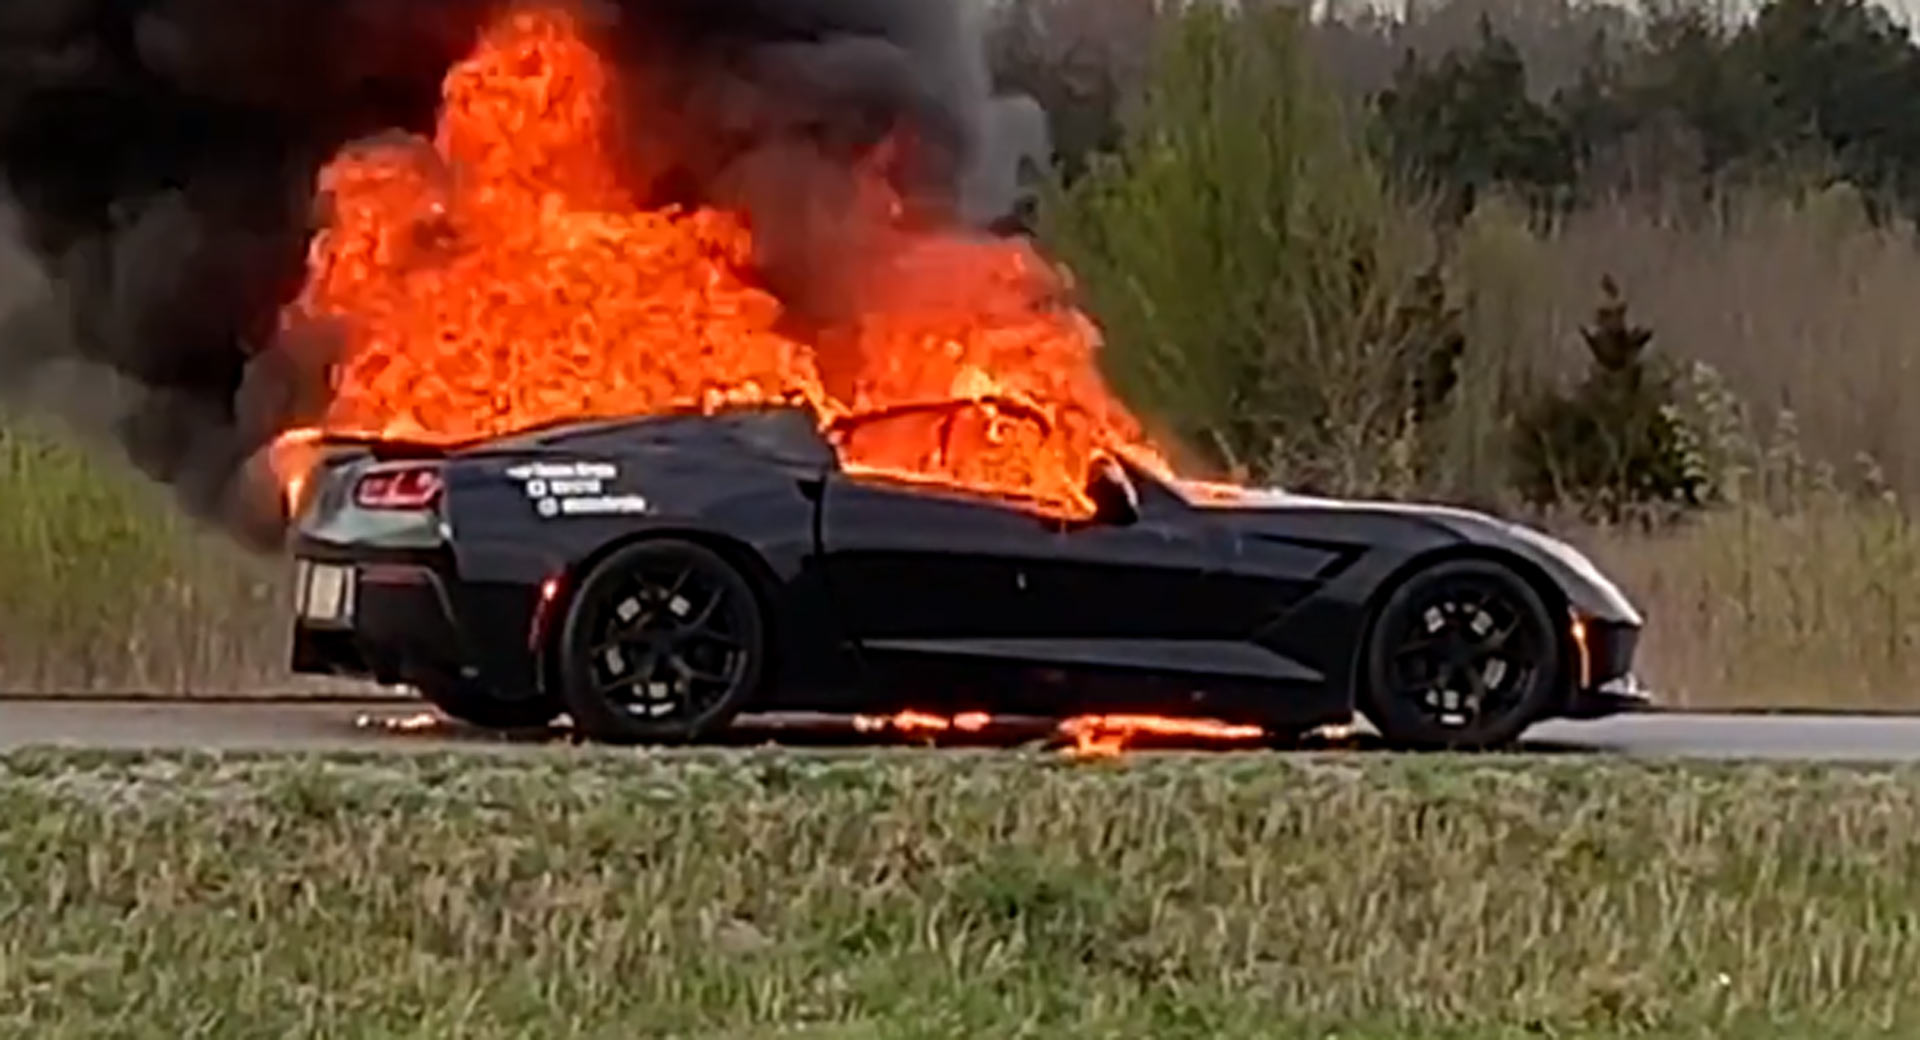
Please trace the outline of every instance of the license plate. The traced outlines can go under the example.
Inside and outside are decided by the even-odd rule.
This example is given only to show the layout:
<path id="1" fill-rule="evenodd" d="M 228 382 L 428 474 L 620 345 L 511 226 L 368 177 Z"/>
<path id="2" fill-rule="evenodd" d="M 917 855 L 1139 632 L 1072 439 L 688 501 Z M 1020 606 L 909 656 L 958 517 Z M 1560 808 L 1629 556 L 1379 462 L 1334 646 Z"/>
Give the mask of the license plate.
<path id="1" fill-rule="evenodd" d="M 355 586 L 353 567 L 303 562 L 298 566 L 299 614 L 305 620 L 330 624 L 346 623 L 352 617 Z"/>

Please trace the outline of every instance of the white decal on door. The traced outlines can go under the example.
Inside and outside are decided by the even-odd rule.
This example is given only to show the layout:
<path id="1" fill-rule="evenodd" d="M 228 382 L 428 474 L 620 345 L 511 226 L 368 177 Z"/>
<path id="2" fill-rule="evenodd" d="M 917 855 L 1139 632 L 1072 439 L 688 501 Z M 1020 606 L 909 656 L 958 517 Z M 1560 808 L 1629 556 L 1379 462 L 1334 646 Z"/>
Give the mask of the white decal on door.
<path id="1" fill-rule="evenodd" d="M 564 463 L 540 462 L 520 464 L 507 470 L 507 477 L 522 484 L 526 495 L 542 518 L 635 514 L 648 513 L 651 507 L 647 499 L 640 495 L 610 493 L 608 482 L 619 478 L 619 467 L 609 463 L 576 461 Z"/>

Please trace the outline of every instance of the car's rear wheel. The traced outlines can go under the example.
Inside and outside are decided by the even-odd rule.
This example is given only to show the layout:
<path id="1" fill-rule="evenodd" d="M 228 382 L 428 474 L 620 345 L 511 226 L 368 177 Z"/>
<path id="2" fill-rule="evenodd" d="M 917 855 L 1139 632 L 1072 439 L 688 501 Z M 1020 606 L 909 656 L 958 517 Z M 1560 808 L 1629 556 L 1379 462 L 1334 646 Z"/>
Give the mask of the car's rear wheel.
<path id="1" fill-rule="evenodd" d="M 435 677 L 416 682 L 415 688 L 423 698 L 444 714 L 458 721 L 489 730 L 515 731 L 540 729 L 550 726 L 563 710 L 555 697 L 541 696 L 511 700 L 498 697 L 481 685 L 447 677 Z"/>
<path id="2" fill-rule="evenodd" d="M 1562 635 L 1543 599 L 1522 576 L 1494 561 L 1457 560 L 1436 565 L 1415 574 L 1393 591 L 1374 619 L 1362 664 L 1361 706 L 1389 745 L 1416 749 L 1485 749 L 1509 744 L 1552 709 L 1565 676 Z"/>
<path id="3" fill-rule="evenodd" d="M 734 566 L 710 549 L 688 541 L 663 539 L 638 542 L 616 551 L 592 569 L 577 589 L 560 636 L 562 690 L 574 723 L 586 738 L 607 743 L 675 743 L 699 739 L 727 725 L 757 691 L 764 671 L 765 625 L 752 585 Z"/>

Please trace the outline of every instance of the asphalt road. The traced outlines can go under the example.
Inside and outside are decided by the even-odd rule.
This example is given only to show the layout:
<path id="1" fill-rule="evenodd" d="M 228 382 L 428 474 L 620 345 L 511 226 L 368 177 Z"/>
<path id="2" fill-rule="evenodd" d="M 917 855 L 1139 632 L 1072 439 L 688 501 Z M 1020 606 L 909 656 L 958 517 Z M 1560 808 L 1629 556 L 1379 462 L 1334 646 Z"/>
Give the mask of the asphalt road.
<path id="1" fill-rule="evenodd" d="M 508 738 L 472 731 L 433 716 L 410 704 L 326 703 L 176 703 L 124 701 L 0 700 L 0 753 L 43 745 L 114 750 L 138 749 L 305 752 L 392 750 L 517 752 L 569 744 L 565 733 L 526 734 Z M 1544 724 L 1529 734 L 1527 745 L 1533 750 L 1672 758 L 1885 762 L 1920 761 L 1920 716 L 1712 715 L 1653 713 L 1592 722 Z M 747 719 L 724 742 L 735 745 L 778 744 L 799 747 L 887 746 L 901 740 L 856 732 L 849 719 L 788 716 Z M 1010 720 L 954 743 L 1013 745 L 1045 737 L 1049 727 L 1039 720 Z M 1336 745 L 1365 750 L 1365 736 Z"/>

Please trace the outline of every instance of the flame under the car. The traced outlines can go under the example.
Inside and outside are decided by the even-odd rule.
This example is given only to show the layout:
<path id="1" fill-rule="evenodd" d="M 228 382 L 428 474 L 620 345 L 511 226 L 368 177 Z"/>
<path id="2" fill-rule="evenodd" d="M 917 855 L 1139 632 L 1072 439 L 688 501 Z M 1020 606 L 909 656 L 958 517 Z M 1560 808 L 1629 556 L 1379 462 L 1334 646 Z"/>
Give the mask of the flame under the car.
<path id="1" fill-rule="evenodd" d="M 1050 736 L 1064 754 L 1083 759 L 1114 757 L 1146 742 L 1205 748 L 1262 746 L 1272 736 L 1264 727 L 1200 718 L 1144 714 L 1082 714 L 1053 723 Z M 970 712 L 948 715 L 912 709 L 889 715 L 863 715 L 855 718 L 856 731 L 872 734 L 892 734 L 909 739 L 932 740 L 954 734 L 978 734 L 986 732 L 1000 720 L 985 712 Z"/>
<path id="2" fill-rule="evenodd" d="M 376 729 L 394 733 L 417 734 L 438 731 L 447 725 L 448 720 L 437 712 L 423 711 L 394 716 L 384 716 L 369 714 L 359 715 L 355 721 L 356 727 L 362 729 Z"/>
<path id="3" fill-rule="evenodd" d="M 1146 741 L 1180 747 L 1210 749 L 1261 746 L 1271 735 L 1262 727 L 1207 719 L 1140 714 L 1090 714 L 1071 717 L 1053 722 L 1048 735 L 1062 754 L 1077 759 L 1102 759 L 1116 757 Z M 925 742 L 956 736 L 980 737 L 1009 722 L 986 712 L 941 713 L 910 709 L 891 714 L 854 716 L 850 722 L 853 733 L 878 739 L 892 736 L 904 741 Z M 443 733 L 459 725 L 435 711 L 419 711 L 390 715 L 362 714 L 356 718 L 357 728 L 413 736 Z M 569 729 L 563 722 L 555 731 L 556 735 Z"/>

